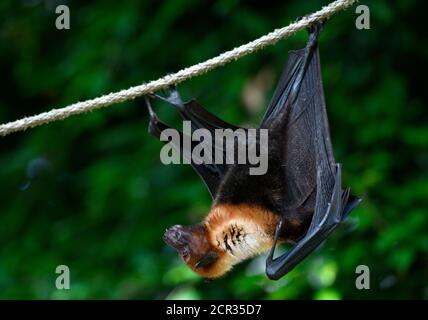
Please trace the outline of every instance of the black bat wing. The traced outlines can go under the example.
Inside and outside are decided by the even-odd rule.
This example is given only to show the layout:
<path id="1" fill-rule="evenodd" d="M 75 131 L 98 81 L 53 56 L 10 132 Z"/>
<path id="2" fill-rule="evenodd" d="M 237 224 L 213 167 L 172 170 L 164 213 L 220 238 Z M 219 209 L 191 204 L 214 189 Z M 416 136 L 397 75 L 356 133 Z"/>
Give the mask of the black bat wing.
<path id="1" fill-rule="evenodd" d="M 228 129 L 235 130 L 240 128 L 240 127 L 230 124 L 217 117 L 208 111 L 195 100 L 191 100 L 184 103 L 184 107 L 179 109 L 183 119 L 191 121 L 193 126 L 196 128 L 203 128 L 207 129 L 214 134 L 214 129 Z"/>
<path id="2" fill-rule="evenodd" d="M 188 102 L 182 102 L 179 94 L 175 87 L 169 91 L 169 97 L 155 96 L 174 106 L 179 112 L 183 119 L 191 122 L 191 128 L 192 132 L 197 129 L 204 129 L 209 131 L 214 138 L 216 129 L 228 129 L 235 130 L 240 128 L 224 121 L 209 112 L 196 101 L 192 100 Z M 211 152 L 210 157 L 214 155 L 217 148 L 223 155 L 223 163 L 207 162 L 194 156 L 189 158 L 198 142 L 192 142 L 188 151 L 183 144 L 172 146 L 189 161 L 193 168 L 203 181 L 209 191 L 212 198 L 214 199 L 221 180 L 230 166 L 226 162 L 227 155 L 225 153 L 225 149 L 217 145 L 211 141 L 203 141 L 202 144 L 207 144 L 208 148 Z M 149 128 L 149 132 L 159 139 L 163 130 L 171 128 L 159 119 L 152 109 L 149 100 L 146 98 L 146 103 L 149 109 L 150 121 Z M 180 138 L 185 137 L 185 134 L 180 132 Z"/>
<path id="3" fill-rule="evenodd" d="M 288 59 L 285 67 L 282 73 L 270 102 L 263 118 L 261 126 L 268 127 L 277 116 L 279 112 L 283 109 L 284 103 L 290 95 L 291 91 L 303 62 L 303 56 L 305 49 L 298 50 L 288 51 Z"/>
<path id="4" fill-rule="evenodd" d="M 331 143 L 323 90 L 317 40 L 321 27 L 316 25 L 310 32 L 307 46 L 303 49 L 291 52 L 288 62 L 262 123 L 262 127 L 268 127 L 272 133 L 282 135 L 282 139 L 274 139 L 273 143 L 280 144 L 272 148 L 282 148 L 282 161 L 284 185 L 282 215 L 293 214 L 300 208 L 305 207 L 313 210 L 312 220 L 306 235 L 293 246 L 289 251 L 274 260 L 274 245 L 266 261 L 266 272 L 269 278 L 278 279 L 290 271 L 305 257 L 323 242 L 344 218 L 360 201 L 356 196 L 350 196 L 349 189 L 342 190 L 341 183 L 341 166 L 335 162 Z M 277 227 L 275 242 L 281 232 L 282 222 Z"/>

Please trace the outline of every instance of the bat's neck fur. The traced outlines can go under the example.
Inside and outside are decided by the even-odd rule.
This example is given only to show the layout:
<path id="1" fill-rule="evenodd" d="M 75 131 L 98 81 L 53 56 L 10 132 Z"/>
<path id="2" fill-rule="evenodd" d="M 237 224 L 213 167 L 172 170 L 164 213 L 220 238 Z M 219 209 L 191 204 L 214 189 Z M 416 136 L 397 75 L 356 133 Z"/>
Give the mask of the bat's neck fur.
<path id="1" fill-rule="evenodd" d="M 273 243 L 275 228 L 279 221 L 279 216 L 265 209 L 248 205 L 226 205 L 223 204 L 214 206 L 205 220 L 205 226 L 207 227 L 208 239 L 212 246 L 222 253 L 220 269 L 224 269 L 223 272 L 227 272 L 232 266 L 248 258 L 262 253 L 270 249 Z"/>

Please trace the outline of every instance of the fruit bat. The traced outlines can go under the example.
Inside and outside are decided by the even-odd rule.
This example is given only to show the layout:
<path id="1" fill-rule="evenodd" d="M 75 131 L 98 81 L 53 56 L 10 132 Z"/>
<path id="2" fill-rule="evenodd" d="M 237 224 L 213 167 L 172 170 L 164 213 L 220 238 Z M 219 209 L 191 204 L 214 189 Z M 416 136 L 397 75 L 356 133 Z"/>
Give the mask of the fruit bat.
<path id="1" fill-rule="evenodd" d="M 277 280 L 286 274 L 324 241 L 359 203 L 362 199 L 350 194 L 350 189 L 341 189 L 341 165 L 335 162 L 331 143 L 321 76 L 319 54 L 317 41 L 322 27 L 322 23 L 314 23 L 308 30 L 308 41 L 303 49 L 289 52 L 288 60 L 259 128 L 268 130 L 268 169 L 264 175 L 249 175 L 249 165 L 235 163 L 231 164 L 201 163 L 191 159 L 191 165 L 205 183 L 213 199 L 213 204 L 206 218 L 200 223 L 190 226 L 176 225 L 166 230 L 163 240 L 176 250 L 185 264 L 198 274 L 209 279 L 220 277 L 238 263 L 253 256 L 269 251 L 266 261 L 266 274 L 271 279 Z M 160 121 L 150 104 L 150 98 L 159 98 L 173 105 L 179 112 L 184 120 L 191 121 L 192 130 L 203 128 L 213 133 L 217 129 L 230 129 L 235 130 L 239 128 L 222 120 L 210 113 L 194 100 L 184 103 L 177 90 L 172 88 L 167 96 L 151 95 L 146 98 L 150 118 L 149 133 L 160 139 L 162 131 L 171 127 Z M 275 246 L 281 243 L 293 244 L 291 249 L 278 257 L 274 257 Z M 175 145 L 180 153 L 191 152 L 195 145 L 186 146 Z"/>

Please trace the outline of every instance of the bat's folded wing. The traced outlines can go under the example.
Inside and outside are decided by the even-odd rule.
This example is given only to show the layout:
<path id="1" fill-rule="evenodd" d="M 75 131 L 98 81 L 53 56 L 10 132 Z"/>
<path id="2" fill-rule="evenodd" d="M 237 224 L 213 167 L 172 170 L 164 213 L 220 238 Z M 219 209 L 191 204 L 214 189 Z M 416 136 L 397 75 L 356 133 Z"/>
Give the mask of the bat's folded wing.
<path id="1" fill-rule="evenodd" d="M 281 162 L 284 182 L 284 193 L 283 198 L 286 211 L 294 210 L 300 207 L 311 197 L 312 206 L 314 204 L 314 193 L 317 188 L 317 171 L 321 173 L 322 188 L 325 192 L 331 195 L 334 183 L 334 169 L 335 165 L 330 138 L 326 112 L 324 96 L 321 78 L 318 48 L 314 48 L 312 52 L 308 51 L 308 47 L 300 50 L 290 51 L 288 61 L 268 108 L 261 126 L 269 128 L 273 136 L 269 141 L 273 148 L 282 150 L 282 158 Z"/>
<path id="2" fill-rule="evenodd" d="M 321 74 L 318 48 L 315 41 L 311 41 L 311 33 L 308 45 L 303 49 L 290 52 L 289 60 L 265 116 L 262 126 L 269 127 L 271 132 L 283 135 L 282 139 L 274 137 L 269 141 L 275 144 L 272 148 L 282 148 L 282 172 L 284 181 L 283 208 L 283 214 L 292 213 L 302 207 L 313 210 L 313 216 L 309 229 L 304 237 L 293 246 L 290 251 L 273 260 L 274 247 L 267 260 L 266 273 L 270 278 L 277 279 L 286 274 L 319 245 L 336 228 L 338 224 L 360 201 L 357 197 L 350 195 L 349 190 L 342 190 L 340 165 L 335 163 L 330 137 Z M 276 239 L 280 231 L 280 227 L 277 231 Z"/>

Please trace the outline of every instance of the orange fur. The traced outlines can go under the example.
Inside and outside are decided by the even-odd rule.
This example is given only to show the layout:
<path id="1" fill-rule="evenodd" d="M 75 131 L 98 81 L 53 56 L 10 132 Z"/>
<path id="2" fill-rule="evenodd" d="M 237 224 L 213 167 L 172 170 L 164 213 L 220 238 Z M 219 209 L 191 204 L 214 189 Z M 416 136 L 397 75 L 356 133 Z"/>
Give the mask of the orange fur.
<path id="1" fill-rule="evenodd" d="M 197 259 L 193 258 L 192 263 L 188 262 L 188 266 L 194 271 L 207 278 L 215 278 L 221 276 L 231 269 L 236 264 L 248 258 L 262 253 L 270 249 L 273 243 L 275 228 L 279 221 L 279 216 L 265 209 L 247 204 L 237 205 L 228 205 L 222 204 L 213 207 L 203 223 L 207 242 L 209 249 L 205 248 L 204 253 L 200 252 L 193 252 L 198 258 L 208 251 L 215 252 L 217 256 L 216 261 L 206 268 L 196 268 L 194 262 Z"/>
<path id="2" fill-rule="evenodd" d="M 264 229 L 265 232 L 273 234 L 275 231 L 275 227 L 279 220 L 279 216 L 265 209 L 259 207 L 246 204 L 236 205 L 228 205 L 222 204 L 220 205 L 214 206 L 208 215 L 205 219 L 205 223 L 213 229 L 219 226 L 226 224 L 235 219 L 244 220 L 250 221 L 257 224 Z"/>

